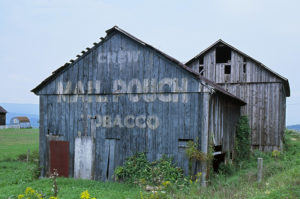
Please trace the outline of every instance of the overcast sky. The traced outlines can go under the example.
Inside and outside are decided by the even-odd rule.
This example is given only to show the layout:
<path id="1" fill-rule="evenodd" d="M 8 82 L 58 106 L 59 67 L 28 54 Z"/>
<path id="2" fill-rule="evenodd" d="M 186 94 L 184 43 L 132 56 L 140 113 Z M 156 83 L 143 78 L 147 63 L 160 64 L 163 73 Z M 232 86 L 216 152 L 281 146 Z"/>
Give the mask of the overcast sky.
<path id="1" fill-rule="evenodd" d="M 87 47 L 91 47 L 93 42 L 106 35 L 105 30 L 117 25 L 135 36 L 183 62 L 188 60 L 220 38 L 263 63 L 276 72 L 289 79 L 291 90 L 291 97 L 287 99 L 287 124 L 293 124 L 300 123 L 300 75 L 299 62 L 300 56 L 300 0 L 293 0 L 208 0 L 203 1 L 181 0 L 151 0 L 147 1 L 139 0 L 134 1 L 90 0 L 0 0 L 0 102 L 19 103 L 38 103 L 38 97 L 29 91 L 51 74 L 56 69 L 75 56 Z"/>

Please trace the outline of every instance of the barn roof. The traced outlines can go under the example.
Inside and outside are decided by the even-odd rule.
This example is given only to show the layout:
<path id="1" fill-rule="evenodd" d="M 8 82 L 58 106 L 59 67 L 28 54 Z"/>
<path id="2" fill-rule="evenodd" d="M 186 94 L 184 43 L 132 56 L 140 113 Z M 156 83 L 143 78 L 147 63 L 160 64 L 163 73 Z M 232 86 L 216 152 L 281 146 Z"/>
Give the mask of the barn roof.
<path id="1" fill-rule="evenodd" d="M 280 75 L 266 66 L 262 63 L 253 58 L 245 53 L 239 50 L 233 46 L 227 43 L 220 39 L 214 43 L 207 48 L 202 51 L 197 55 L 187 62 L 184 64 L 189 64 L 203 55 L 213 48 L 214 48 L 220 44 L 222 44 L 237 52 L 247 58 L 251 60 L 255 63 L 271 73 L 272 74 L 282 80 L 283 80 L 286 92 L 286 96 L 290 97 L 290 90 L 289 83 L 288 79 Z"/>
<path id="2" fill-rule="evenodd" d="M 21 122 L 30 122 L 29 118 L 28 118 L 24 116 L 20 117 L 15 117 L 11 119 L 18 119 L 20 123 Z"/>
<path id="3" fill-rule="evenodd" d="M 7 113 L 7 112 L 1 105 L 0 108 L 0 113 Z"/>
<path id="4" fill-rule="evenodd" d="M 110 29 L 106 30 L 107 35 L 103 39 L 101 36 L 101 41 L 97 43 L 94 43 L 94 47 L 90 48 L 87 48 L 87 51 L 82 51 L 83 54 L 81 56 L 77 56 L 77 59 L 73 60 L 70 60 L 70 63 L 67 63 L 56 70 L 52 73 L 52 75 L 47 78 L 36 87 L 34 89 L 30 90 L 35 93 L 35 94 L 50 82 L 53 80 L 67 68 L 77 62 L 89 53 L 89 51 L 97 47 L 110 38 L 111 35 L 117 32 L 122 34 L 133 40 L 138 43 L 153 50 L 159 54 L 163 56 L 172 62 L 178 65 L 187 71 L 194 76 L 203 81 L 210 86 L 216 91 L 220 93 L 237 101 L 239 104 L 243 105 L 247 104 L 243 100 L 225 90 L 220 86 L 209 80 L 205 78 L 198 73 L 194 71 L 181 62 L 152 46 L 146 43 L 127 32 L 123 30 L 117 26 L 115 26 Z"/>

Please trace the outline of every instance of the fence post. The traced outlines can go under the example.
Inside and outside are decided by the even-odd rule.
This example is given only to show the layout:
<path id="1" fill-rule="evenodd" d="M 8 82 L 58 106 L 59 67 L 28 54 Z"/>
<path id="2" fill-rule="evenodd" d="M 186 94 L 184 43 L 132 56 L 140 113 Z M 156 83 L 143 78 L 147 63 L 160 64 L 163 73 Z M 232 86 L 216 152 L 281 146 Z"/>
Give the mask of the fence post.
<path id="1" fill-rule="evenodd" d="M 257 179 L 258 177 L 258 182 L 261 182 L 262 180 L 263 165 L 263 158 L 258 158 L 258 174 Z"/>
<path id="2" fill-rule="evenodd" d="M 29 162 L 30 150 L 31 149 L 28 149 L 27 154 L 27 162 Z"/>

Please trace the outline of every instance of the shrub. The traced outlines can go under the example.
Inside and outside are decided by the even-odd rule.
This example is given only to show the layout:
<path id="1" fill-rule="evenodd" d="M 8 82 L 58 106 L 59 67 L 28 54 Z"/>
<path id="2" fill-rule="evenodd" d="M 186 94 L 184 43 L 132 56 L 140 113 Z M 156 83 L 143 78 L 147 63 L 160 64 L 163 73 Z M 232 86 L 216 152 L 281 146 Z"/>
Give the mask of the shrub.
<path id="1" fill-rule="evenodd" d="M 177 182 L 183 179 L 183 170 L 177 167 L 172 163 L 172 159 L 165 156 L 158 160 L 151 163 L 147 160 L 145 153 L 138 153 L 133 156 L 129 157 L 123 166 L 120 166 L 116 168 L 114 173 L 116 180 L 132 183 L 146 184 L 146 183 L 154 185 L 160 185 L 163 181 Z"/>
<path id="2" fill-rule="evenodd" d="M 221 174 L 228 175 L 233 175 L 235 171 L 235 168 L 233 164 L 226 164 L 222 162 L 223 163 L 220 163 L 219 167 L 219 171 Z"/>

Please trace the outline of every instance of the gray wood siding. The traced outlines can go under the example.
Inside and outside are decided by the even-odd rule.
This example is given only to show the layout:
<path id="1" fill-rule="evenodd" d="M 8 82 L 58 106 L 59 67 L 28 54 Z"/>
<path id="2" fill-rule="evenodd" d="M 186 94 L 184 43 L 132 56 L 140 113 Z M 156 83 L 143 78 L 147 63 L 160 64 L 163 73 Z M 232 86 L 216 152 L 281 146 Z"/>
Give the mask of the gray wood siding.
<path id="1" fill-rule="evenodd" d="M 49 169 L 49 152 L 48 139 L 56 139 L 69 141 L 70 152 L 69 161 L 69 175 L 74 177 L 74 144 L 76 136 L 92 136 L 95 140 L 95 153 L 94 178 L 98 180 L 111 180 L 111 176 L 115 167 L 123 164 L 126 158 L 138 152 L 146 152 L 147 158 L 151 161 L 157 160 L 164 154 L 174 157 L 174 162 L 183 168 L 186 175 L 188 171 L 188 164 L 184 149 L 180 144 L 192 140 L 201 139 L 201 135 L 208 134 L 209 129 L 223 129 L 215 133 L 222 133 L 222 138 L 216 137 L 218 144 L 224 144 L 224 151 L 232 150 L 234 121 L 228 118 L 239 118 L 239 112 L 230 110 L 240 110 L 240 105 L 224 102 L 217 91 L 211 99 L 212 88 L 203 85 L 201 81 L 153 50 L 136 43 L 122 34 L 114 34 L 109 39 L 67 68 L 54 80 L 39 91 L 40 99 L 40 155 L 43 177 Z M 225 120 L 220 120 L 215 117 L 220 114 Z M 211 121 L 206 119 L 212 117 Z"/>
<path id="2" fill-rule="evenodd" d="M 262 150 L 269 151 L 277 149 L 281 146 L 282 138 L 285 127 L 286 107 L 285 103 L 286 97 L 282 80 L 277 77 L 262 67 L 253 62 L 252 60 L 246 59 L 246 73 L 243 72 L 244 57 L 237 52 L 232 50 L 231 53 L 231 61 L 228 63 L 215 63 L 215 48 L 213 48 L 204 55 L 204 77 L 205 77 L 223 86 L 226 90 L 247 102 L 247 106 L 242 107 L 241 115 L 248 115 L 252 134 L 252 144 L 254 148 L 258 148 Z M 193 70 L 197 71 L 199 66 L 199 59 L 189 64 L 189 65 Z M 231 64 L 231 74 L 224 74 L 224 69 L 226 64 Z"/>
<path id="3" fill-rule="evenodd" d="M 279 147 L 285 127 L 285 109 L 284 103 L 285 99 L 283 92 L 282 84 L 278 83 L 265 83 L 263 84 L 237 84 L 233 85 L 223 84 L 224 88 L 230 92 L 235 94 L 239 97 L 247 102 L 247 106 L 242 107 L 241 115 L 249 115 L 249 120 L 250 126 L 252 130 L 252 144 L 263 149 L 268 147 L 272 147 L 275 149 Z"/>
<path id="4" fill-rule="evenodd" d="M 236 130 L 236 125 L 240 117 L 240 108 L 233 103 L 228 99 L 225 98 L 218 95 L 213 95 L 210 102 L 209 119 L 209 132 L 215 146 L 222 145 L 222 151 L 225 152 L 229 152 L 233 150 L 235 134 Z"/>

